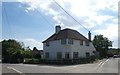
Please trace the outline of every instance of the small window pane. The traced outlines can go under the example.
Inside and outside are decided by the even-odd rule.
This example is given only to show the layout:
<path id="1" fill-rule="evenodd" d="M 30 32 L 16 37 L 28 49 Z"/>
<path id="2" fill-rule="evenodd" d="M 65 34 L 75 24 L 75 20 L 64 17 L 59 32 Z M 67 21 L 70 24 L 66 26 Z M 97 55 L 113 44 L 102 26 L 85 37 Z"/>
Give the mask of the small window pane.
<path id="1" fill-rule="evenodd" d="M 73 58 L 76 59 L 78 58 L 78 52 L 73 52 Z"/>
<path id="2" fill-rule="evenodd" d="M 90 57 L 90 53 L 88 52 L 86 52 L 86 57 Z"/>
<path id="3" fill-rule="evenodd" d="M 49 42 L 46 42 L 46 46 L 49 46 Z"/>
<path id="4" fill-rule="evenodd" d="M 49 56 L 49 52 L 46 52 L 46 57 L 48 60 Z"/>
<path id="5" fill-rule="evenodd" d="M 86 46 L 89 46 L 89 41 L 86 41 Z"/>
<path id="6" fill-rule="evenodd" d="M 68 44 L 73 44 L 73 39 L 68 39 Z"/>
<path id="7" fill-rule="evenodd" d="M 80 45 L 83 45 L 83 40 L 81 40 L 80 43 Z"/>
<path id="8" fill-rule="evenodd" d="M 62 59 L 62 52 L 57 52 L 57 59 Z"/>
<path id="9" fill-rule="evenodd" d="M 62 39 L 61 42 L 61 44 L 66 44 L 66 39 Z"/>
<path id="10" fill-rule="evenodd" d="M 69 59 L 70 57 L 69 52 L 66 52 L 65 55 L 65 59 Z"/>

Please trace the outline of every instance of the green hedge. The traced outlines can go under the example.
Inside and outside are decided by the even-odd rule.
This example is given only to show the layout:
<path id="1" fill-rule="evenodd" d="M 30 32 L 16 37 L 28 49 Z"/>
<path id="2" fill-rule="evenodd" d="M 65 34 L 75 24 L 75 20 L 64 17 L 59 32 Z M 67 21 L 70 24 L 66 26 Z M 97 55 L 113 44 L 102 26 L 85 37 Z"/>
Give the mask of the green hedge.
<path id="1" fill-rule="evenodd" d="M 31 64 L 68 64 L 66 65 L 75 64 L 79 64 L 92 63 L 95 61 L 95 57 L 93 56 L 86 58 L 72 59 L 68 59 L 54 60 L 40 59 L 30 58 L 26 58 L 24 61 L 24 63 Z"/>
<path id="2" fill-rule="evenodd" d="M 35 64 L 39 63 L 39 59 L 31 58 L 26 58 L 25 60 L 24 58 L 24 63 L 31 64 Z"/>

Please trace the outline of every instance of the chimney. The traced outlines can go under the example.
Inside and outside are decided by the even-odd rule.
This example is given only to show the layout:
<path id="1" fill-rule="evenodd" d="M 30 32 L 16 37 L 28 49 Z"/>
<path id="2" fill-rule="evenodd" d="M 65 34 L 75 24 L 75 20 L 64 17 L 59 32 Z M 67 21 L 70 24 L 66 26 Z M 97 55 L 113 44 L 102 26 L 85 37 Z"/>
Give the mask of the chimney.
<path id="1" fill-rule="evenodd" d="M 88 37 L 89 41 L 91 41 L 91 32 L 89 30 Z"/>
<path id="2" fill-rule="evenodd" d="M 60 25 L 59 25 L 55 27 L 56 33 L 58 33 L 61 29 Z"/>

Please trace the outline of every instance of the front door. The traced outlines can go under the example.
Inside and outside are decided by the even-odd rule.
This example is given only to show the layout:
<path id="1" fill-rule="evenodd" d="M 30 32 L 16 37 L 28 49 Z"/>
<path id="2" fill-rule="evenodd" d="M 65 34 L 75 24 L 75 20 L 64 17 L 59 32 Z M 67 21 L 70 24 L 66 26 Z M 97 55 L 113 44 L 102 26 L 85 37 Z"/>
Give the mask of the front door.
<path id="1" fill-rule="evenodd" d="M 69 52 L 66 52 L 65 55 L 65 59 L 69 59 L 70 57 L 70 56 Z"/>

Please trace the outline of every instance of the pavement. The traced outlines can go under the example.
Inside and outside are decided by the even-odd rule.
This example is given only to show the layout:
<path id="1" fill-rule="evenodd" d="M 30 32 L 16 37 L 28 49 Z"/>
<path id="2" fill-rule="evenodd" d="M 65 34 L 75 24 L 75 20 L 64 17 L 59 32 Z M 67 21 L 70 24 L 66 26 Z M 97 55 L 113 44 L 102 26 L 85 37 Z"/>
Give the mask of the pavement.
<path id="1" fill-rule="evenodd" d="M 12 74 L 19 75 L 27 75 L 29 74 L 38 75 L 36 74 L 41 75 L 39 74 L 43 75 L 42 73 L 50 74 L 51 73 L 60 74 L 60 73 L 67 74 L 65 73 L 69 74 L 74 73 L 74 74 L 81 73 L 81 75 L 87 74 L 90 75 L 90 74 L 92 75 L 103 74 L 108 75 L 106 74 L 111 75 L 109 74 L 114 75 L 114 74 L 117 75 L 120 71 L 120 69 L 117 68 L 120 68 L 120 66 L 117 64 L 120 64 L 120 58 L 108 58 L 110 59 L 105 59 L 98 61 L 100 62 L 85 64 L 72 65 L 66 66 L 62 66 L 46 65 L 38 65 L 22 64 L 2 64 L 2 73 L 3 73 L 2 75 L 6 74 L 11 75 L 9 74 L 14 75 Z M 54 75 L 52 74 L 50 75 Z"/>

